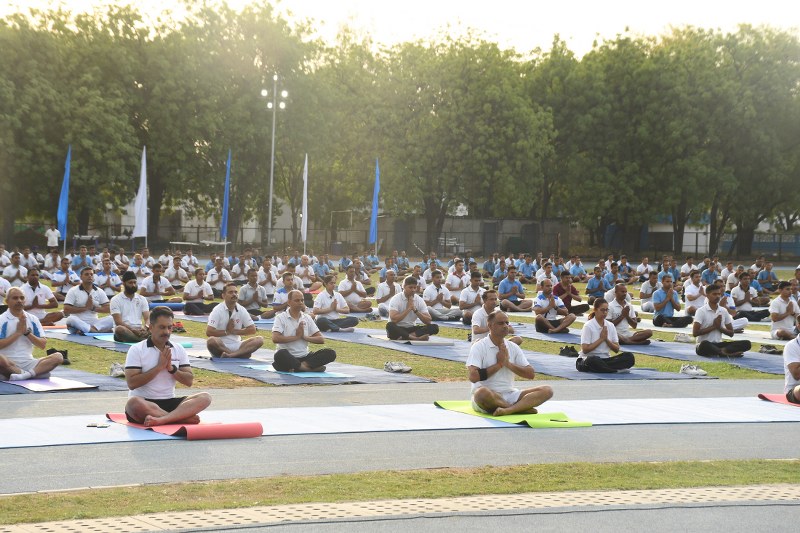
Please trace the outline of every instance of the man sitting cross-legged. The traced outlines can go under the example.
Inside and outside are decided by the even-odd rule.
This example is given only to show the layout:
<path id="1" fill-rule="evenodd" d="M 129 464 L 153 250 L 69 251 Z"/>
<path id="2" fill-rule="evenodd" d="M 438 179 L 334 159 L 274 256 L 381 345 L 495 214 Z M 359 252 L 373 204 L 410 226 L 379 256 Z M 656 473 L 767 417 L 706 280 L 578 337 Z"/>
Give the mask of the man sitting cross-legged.
<path id="1" fill-rule="evenodd" d="M 632 306 L 627 297 L 628 292 L 627 287 L 623 284 L 616 284 L 614 291 L 614 300 L 609 303 L 609 312 L 607 319 L 615 326 L 619 340 L 619 344 L 624 345 L 643 345 L 650 344 L 650 337 L 652 337 L 653 331 L 649 329 L 631 332 L 631 328 L 637 328 L 641 320 Z"/>
<path id="2" fill-rule="evenodd" d="M 252 316 L 259 318 L 270 318 L 274 317 L 275 313 L 273 309 L 269 308 L 269 302 L 265 288 L 257 283 L 258 273 L 253 267 L 246 272 L 247 282 L 240 287 L 238 296 L 239 302 Z M 262 312 L 262 308 L 266 308 L 266 310 Z"/>
<path id="3" fill-rule="evenodd" d="M 781 281 L 778 285 L 778 297 L 772 301 L 769 308 L 771 319 L 771 335 L 772 339 L 791 340 L 798 336 L 797 321 L 800 316 L 800 306 L 796 300 L 792 297 L 792 286 L 790 282 L 786 281 Z"/>
<path id="4" fill-rule="evenodd" d="M 335 332 L 339 331 L 352 332 L 354 327 L 358 324 L 359 320 L 355 317 L 342 317 L 350 312 L 346 302 L 340 293 L 334 291 L 336 276 L 328 273 L 323 279 L 323 284 L 324 290 L 316 297 L 313 308 L 312 314 L 317 326 L 319 330 L 324 332 L 329 330 Z"/>
<path id="5" fill-rule="evenodd" d="M 509 321 L 508 317 L 503 311 L 494 311 L 488 316 L 489 336 L 472 345 L 466 363 L 469 379 L 472 383 L 472 408 L 479 412 L 500 416 L 518 413 L 537 413 L 537 407 L 552 397 L 553 392 L 550 386 L 541 386 L 521 390 L 514 388 L 514 375 L 531 380 L 535 378 L 535 372 L 518 345 L 505 339 L 508 333 Z"/>
<path id="6" fill-rule="evenodd" d="M 442 282 L 443 276 L 441 270 L 435 270 L 432 274 L 431 283 L 425 290 L 423 294 L 423 298 L 428 308 L 428 313 L 434 321 L 438 321 L 459 320 L 462 316 L 462 311 L 458 308 L 453 308 L 452 303 L 451 295 L 448 289 Z"/>
<path id="7" fill-rule="evenodd" d="M 4 380 L 23 380 L 32 379 L 37 377 L 46 378 L 50 371 L 63 363 L 63 358 L 61 352 L 53 352 L 44 357 L 37 359 L 33 357 L 33 348 L 45 349 L 47 342 L 43 328 L 37 317 L 24 311 L 25 297 L 21 288 L 13 287 L 8 290 L 5 301 L 9 309 L 0 316 L 0 371 L 0 378 Z"/>
<path id="8" fill-rule="evenodd" d="M 70 289 L 65 297 L 64 306 L 64 313 L 67 317 L 66 324 L 70 333 L 79 333 L 85 335 L 96 333 L 109 332 L 113 330 L 114 322 L 111 316 L 99 318 L 98 313 L 108 313 L 110 309 L 109 300 L 105 292 L 93 284 L 94 272 L 92 267 L 84 267 L 80 272 L 81 284 Z"/>
<path id="9" fill-rule="evenodd" d="M 738 311 L 734 319 L 745 318 L 751 322 L 758 322 L 770 316 L 770 312 L 768 309 L 754 310 L 752 306 L 766 306 L 770 305 L 770 297 L 759 297 L 756 289 L 751 286 L 751 277 L 748 272 L 744 272 L 739 277 L 739 284 L 731 290 L 731 296 Z"/>
<path id="10" fill-rule="evenodd" d="M 33 266 L 28 270 L 27 281 L 22 287 L 25 297 L 26 304 L 25 310 L 37 317 L 43 326 L 50 326 L 64 318 L 64 314 L 57 310 L 58 302 L 50 287 L 39 283 L 40 276 L 40 272 L 37 266 Z M 47 312 L 48 309 L 54 309 L 54 311 Z"/>
<path id="11" fill-rule="evenodd" d="M 507 276 L 499 283 L 498 288 L 501 309 L 520 312 L 521 311 L 529 311 L 534 303 L 530 300 L 525 300 L 525 291 L 521 283 L 516 278 L 516 268 L 510 265 L 507 270 Z"/>
<path id="12" fill-rule="evenodd" d="M 470 284 L 466 288 L 462 290 L 459 299 L 459 307 L 463 314 L 462 321 L 465 325 L 472 325 L 472 315 L 481 308 L 483 303 L 482 299 L 485 289 L 481 287 L 482 279 L 481 273 L 476 270 L 471 272 L 470 277 Z"/>
<path id="13" fill-rule="evenodd" d="M 706 287 L 706 304 L 695 313 L 692 335 L 696 337 L 696 351 L 697 355 L 708 357 L 740 357 L 747 351 L 751 349 L 751 342 L 746 340 L 722 342 L 721 338 L 722 332 L 731 338 L 734 334 L 731 315 L 718 305 L 722 293 L 719 285 L 713 284 Z"/>
<path id="14" fill-rule="evenodd" d="M 410 275 L 403 281 L 403 291 L 392 298 L 389 303 L 389 320 L 386 326 L 387 337 L 394 340 L 419 340 L 424 341 L 428 340 L 430 335 L 436 335 L 439 331 L 438 325 L 431 323 L 431 317 L 428 313 L 428 309 L 422 297 L 417 294 L 417 279 Z M 422 321 L 423 325 L 416 325 L 416 319 Z"/>
<path id="15" fill-rule="evenodd" d="M 206 334 L 209 338 L 207 342 L 207 349 L 213 356 L 227 358 L 248 358 L 257 350 L 262 347 L 264 339 L 258 335 L 242 341 L 241 335 L 256 335 L 257 329 L 249 312 L 238 303 L 238 286 L 231 281 L 223 288 L 223 302 L 217 305 L 209 316 Z"/>
<path id="16" fill-rule="evenodd" d="M 396 274 L 394 270 L 390 269 L 386 271 L 386 280 L 378 285 L 375 296 L 378 304 L 378 312 L 381 317 L 388 317 L 389 313 L 389 302 L 394 296 L 402 291 L 400 284 L 396 282 Z"/>
<path id="17" fill-rule="evenodd" d="M 605 319 L 608 315 L 609 306 L 604 298 L 597 298 L 593 303 L 593 310 L 589 316 L 589 320 L 584 326 L 581 332 L 581 350 L 576 361 L 576 369 L 581 372 L 600 373 L 608 373 L 627 372 L 635 363 L 635 357 L 633 353 L 627 352 L 620 352 L 620 346 L 616 329 L 612 323 Z M 611 351 L 619 354 L 615 356 L 610 356 Z"/>
<path id="18" fill-rule="evenodd" d="M 692 316 L 674 316 L 674 313 L 681 310 L 681 306 L 678 296 L 677 291 L 673 288 L 671 275 L 665 275 L 662 279 L 662 288 L 654 292 L 652 299 L 654 310 L 653 324 L 658 327 L 669 327 L 682 328 L 688 326 L 692 321 Z"/>
<path id="19" fill-rule="evenodd" d="M 151 338 L 134 345 L 128 351 L 125 364 L 125 376 L 130 392 L 125 409 L 126 417 L 130 422 L 153 426 L 169 424 L 199 424 L 199 413 L 210 405 L 212 399 L 208 393 L 202 392 L 183 397 L 175 397 L 175 386 L 176 382 L 190 388 L 193 382 L 193 375 L 185 349 L 179 344 L 172 345 L 169 340 L 173 326 L 173 314 L 171 309 L 161 306 L 153 309 L 149 318 L 149 328 L 151 332 Z"/>
<path id="20" fill-rule="evenodd" d="M 587 312 L 590 308 L 589 304 L 583 304 L 578 291 L 573 284 L 573 278 L 571 274 L 565 271 L 562 275 L 560 282 L 553 287 L 553 295 L 560 297 L 569 312 L 577 316 Z"/>
<path id="21" fill-rule="evenodd" d="M 535 328 L 537 332 L 555 334 L 569 332 L 569 325 L 573 323 L 576 319 L 575 315 L 569 312 L 561 299 L 553 294 L 553 285 L 551 279 L 545 278 L 540 283 L 541 291 L 534 299 L 534 303 L 533 310 L 536 316 L 535 323 Z"/>
<path id="22" fill-rule="evenodd" d="M 785 386 L 784 391 L 786 399 L 791 403 L 800 405 L 800 338 L 799 336 L 785 346 L 783 352 L 783 357 L 785 373 Z"/>
<path id="23" fill-rule="evenodd" d="M 371 302 L 366 300 L 367 294 L 362 283 L 356 279 L 356 265 L 349 265 L 346 270 L 346 278 L 339 283 L 338 290 L 340 294 L 344 297 L 348 305 L 350 312 L 370 312 L 372 308 Z"/>
<path id="24" fill-rule="evenodd" d="M 211 302 L 215 299 L 212 288 L 205 280 L 206 274 L 203 268 L 200 267 L 194 270 L 194 279 L 188 282 L 183 288 L 184 310 L 184 314 L 189 315 L 200 315 L 209 314 L 217 306 Z"/>
<path id="25" fill-rule="evenodd" d="M 308 343 L 324 344 L 324 338 L 312 317 L 304 312 L 305 307 L 303 293 L 298 290 L 291 290 L 288 294 L 288 306 L 286 311 L 277 315 L 272 330 L 272 341 L 277 347 L 274 358 L 273 369 L 282 372 L 325 372 L 326 365 L 336 360 L 336 352 L 332 349 L 326 348 L 313 352 L 308 352 Z"/>
<path id="26" fill-rule="evenodd" d="M 146 326 L 150 316 L 149 304 L 145 298 L 137 293 L 138 289 L 136 274 L 129 270 L 122 274 L 123 286 L 123 292 L 114 296 L 110 302 L 110 312 L 115 324 L 114 331 L 114 339 L 118 342 L 135 343 L 146 339 L 150 336 Z"/>

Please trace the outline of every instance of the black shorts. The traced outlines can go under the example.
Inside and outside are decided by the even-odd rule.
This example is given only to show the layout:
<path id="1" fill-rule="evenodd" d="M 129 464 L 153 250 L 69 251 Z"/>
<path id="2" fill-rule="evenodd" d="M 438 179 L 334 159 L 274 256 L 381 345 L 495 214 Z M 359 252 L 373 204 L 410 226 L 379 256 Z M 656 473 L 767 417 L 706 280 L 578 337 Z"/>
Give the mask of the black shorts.
<path id="1" fill-rule="evenodd" d="M 793 392 L 795 388 L 792 388 L 787 392 L 785 396 L 787 400 L 791 403 L 800 405 L 800 399 L 796 398 Z"/>
<path id="2" fill-rule="evenodd" d="M 149 399 L 145 398 L 146 401 L 151 402 L 155 404 L 163 410 L 167 412 L 172 412 L 186 399 L 185 395 L 184 397 L 177 397 L 165 399 Z M 126 411 L 126 417 L 129 422 L 140 424 L 144 421 L 139 421 L 132 418 Z"/>
<path id="3" fill-rule="evenodd" d="M 536 331 L 540 333 L 548 333 L 550 329 L 542 325 L 541 321 L 537 321 L 535 325 Z M 561 324 L 561 320 L 547 320 L 551 328 L 558 328 Z"/>

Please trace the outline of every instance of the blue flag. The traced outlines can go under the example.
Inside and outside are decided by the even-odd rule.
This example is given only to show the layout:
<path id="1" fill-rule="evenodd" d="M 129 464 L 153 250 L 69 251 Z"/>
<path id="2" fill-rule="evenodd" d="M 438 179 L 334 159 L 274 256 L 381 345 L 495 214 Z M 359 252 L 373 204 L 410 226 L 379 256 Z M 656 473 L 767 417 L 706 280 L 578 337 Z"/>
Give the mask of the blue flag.
<path id="1" fill-rule="evenodd" d="M 69 188 L 71 161 L 71 145 L 69 145 L 65 163 L 65 170 L 63 178 L 57 214 L 57 220 L 58 230 L 66 243 L 67 237 L 68 199 L 69 197 Z"/>
<path id="2" fill-rule="evenodd" d="M 369 244 L 377 243 L 377 231 L 378 233 L 377 223 L 379 199 L 380 183 L 380 174 L 378 160 L 376 157 L 375 184 L 373 194 L 372 211 L 370 223 Z"/>
<path id="3" fill-rule="evenodd" d="M 224 199 L 222 217 L 220 229 L 220 234 L 222 241 L 227 239 L 228 216 L 229 206 L 230 172 L 231 166 L 231 150 L 229 149 L 228 157 L 227 161 L 225 182 Z"/>

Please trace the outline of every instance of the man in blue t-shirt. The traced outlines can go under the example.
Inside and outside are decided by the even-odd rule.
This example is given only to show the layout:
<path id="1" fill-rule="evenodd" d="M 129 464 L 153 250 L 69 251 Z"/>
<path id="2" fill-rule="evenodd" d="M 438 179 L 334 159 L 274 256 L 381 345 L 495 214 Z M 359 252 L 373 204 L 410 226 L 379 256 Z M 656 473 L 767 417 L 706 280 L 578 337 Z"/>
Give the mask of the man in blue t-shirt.
<path id="1" fill-rule="evenodd" d="M 588 296 L 588 301 L 589 305 L 592 305 L 595 299 L 603 297 L 606 291 L 610 290 L 613 286 L 603 276 L 602 270 L 598 265 L 593 269 L 594 276 L 588 279 L 585 292 Z"/>
<path id="2" fill-rule="evenodd" d="M 530 300 L 525 300 L 525 291 L 520 281 L 516 279 L 516 267 L 512 265 L 507 268 L 507 276 L 499 282 L 498 290 L 500 301 L 500 309 L 506 311 L 530 311 L 534 302 Z"/>
<path id="3" fill-rule="evenodd" d="M 673 283 L 672 276 L 667 274 L 662 277 L 662 288 L 654 292 L 652 300 L 655 311 L 653 322 L 654 325 L 660 327 L 671 327 L 680 328 L 685 327 L 692 323 L 694 319 L 690 316 L 674 316 L 675 311 L 681 311 L 681 306 L 677 291 L 673 287 Z"/>

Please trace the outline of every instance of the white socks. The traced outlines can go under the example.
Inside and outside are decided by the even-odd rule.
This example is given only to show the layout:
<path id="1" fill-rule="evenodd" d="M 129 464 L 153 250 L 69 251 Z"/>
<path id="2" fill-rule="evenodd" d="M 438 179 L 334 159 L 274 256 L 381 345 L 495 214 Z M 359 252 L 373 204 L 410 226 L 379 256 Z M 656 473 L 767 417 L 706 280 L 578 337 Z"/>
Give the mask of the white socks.
<path id="1" fill-rule="evenodd" d="M 22 373 L 16 374 L 11 374 L 9 379 L 11 380 L 9 381 L 16 381 L 32 379 L 36 375 L 32 372 L 24 371 Z"/>

